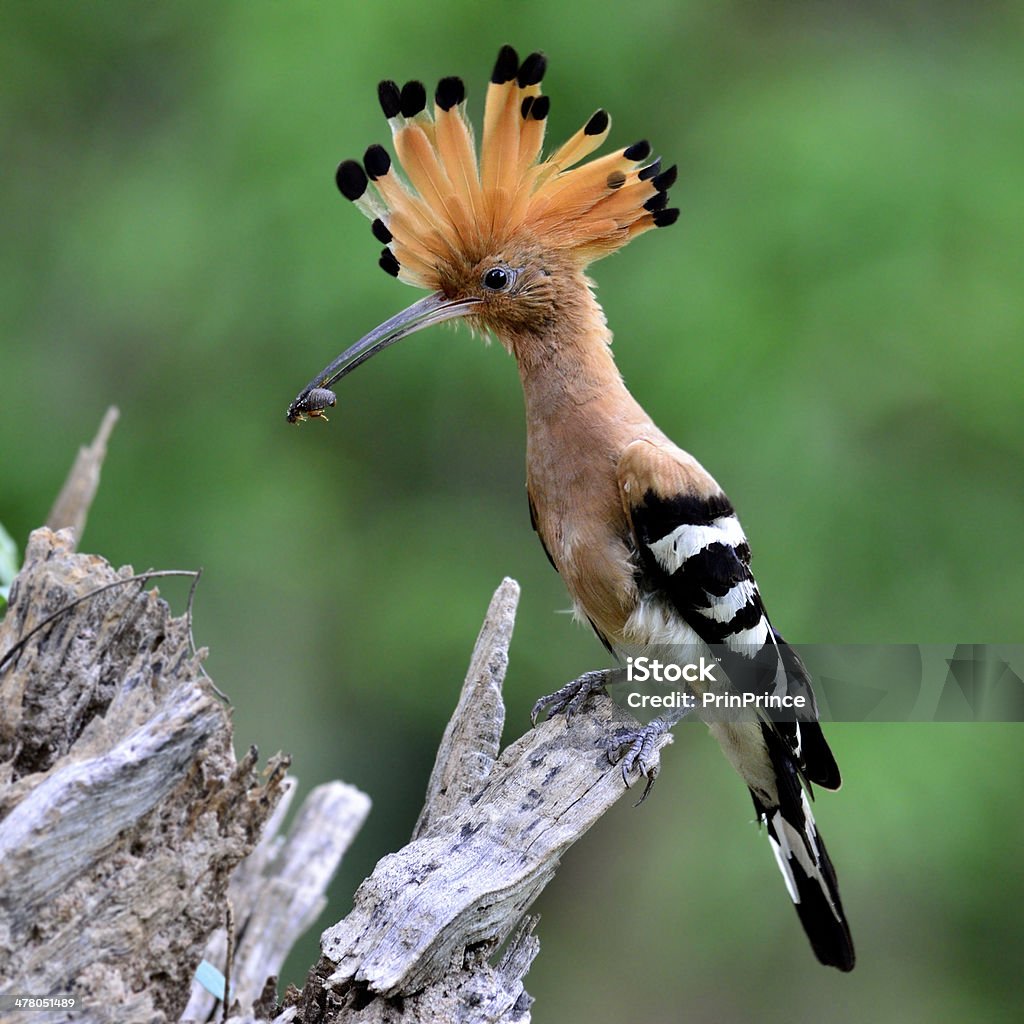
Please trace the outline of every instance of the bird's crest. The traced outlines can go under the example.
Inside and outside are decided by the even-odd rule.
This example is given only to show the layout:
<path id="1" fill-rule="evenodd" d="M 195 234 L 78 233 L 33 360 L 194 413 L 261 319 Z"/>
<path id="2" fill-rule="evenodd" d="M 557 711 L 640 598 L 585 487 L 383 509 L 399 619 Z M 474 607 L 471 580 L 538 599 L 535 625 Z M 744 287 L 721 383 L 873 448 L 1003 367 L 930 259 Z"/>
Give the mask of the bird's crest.
<path id="1" fill-rule="evenodd" d="M 583 163 L 608 137 L 612 120 L 604 110 L 595 111 L 586 124 L 546 158 L 541 155 L 550 100 L 540 92 L 547 59 L 537 52 L 520 62 L 515 50 L 506 45 L 499 53 L 487 90 L 482 141 L 478 163 L 472 128 L 465 114 L 465 87 L 458 77 L 443 78 L 437 86 L 432 115 L 427 109 L 426 90 L 420 81 L 379 83 L 379 100 L 391 127 L 396 156 L 407 183 L 382 145 L 369 146 L 361 163 L 349 159 L 340 164 L 335 178 L 340 191 L 371 219 L 374 236 L 385 245 L 379 265 L 408 284 L 434 289 L 439 286 L 438 266 L 477 261 L 520 234 L 535 239 L 548 250 L 560 252 L 581 267 L 620 248 L 643 231 L 675 222 L 679 210 L 667 209 L 667 190 L 675 180 L 675 167 L 662 171 L 659 158 L 649 161 L 651 148 L 646 140 Z"/>

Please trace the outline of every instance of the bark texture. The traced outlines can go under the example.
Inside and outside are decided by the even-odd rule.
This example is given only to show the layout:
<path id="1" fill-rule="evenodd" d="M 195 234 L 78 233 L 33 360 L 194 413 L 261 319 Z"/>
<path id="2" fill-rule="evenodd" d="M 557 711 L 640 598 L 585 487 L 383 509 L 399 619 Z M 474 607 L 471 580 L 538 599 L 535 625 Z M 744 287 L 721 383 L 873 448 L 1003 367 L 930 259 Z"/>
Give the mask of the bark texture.
<path id="1" fill-rule="evenodd" d="M 253 750 L 237 761 L 232 749 L 229 715 L 202 670 L 185 617 L 174 618 L 165 602 L 129 569 L 114 570 L 99 557 L 75 554 L 73 532 L 34 531 L 0 633 L 0 994 L 74 995 L 77 1006 L 71 1013 L 35 1012 L 32 1020 L 177 1021 L 188 1002 L 192 978 L 212 933 L 225 919 L 229 882 L 235 869 L 252 850 L 286 789 L 287 758 L 275 757 L 261 774 Z M 252 902 L 277 910 L 272 930 L 288 930 L 288 916 L 277 901 L 260 894 Z M 301 917 L 307 926 L 323 888 L 305 900 Z M 264 969 L 274 956 L 254 959 Z"/>
<path id="2" fill-rule="evenodd" d="M 501 694 L 519 587 L 506 578 L 491 602 L 453 718 L 445 731 L 412 842 L 397 852 L 384 857 L 356 892 L 352 913 L 321 936 L 322 956 L 301 993 L 291 993 L 287 1002 L 299 1010 L 294 1020 L 303 1024 L 453 1021 L 476 1024 L 529 1022 L 532 1002 L 522 981 L 540 947 L 529 907 L 554 876 L 563 853 L 627 792 L 619 768 L 609 761 L 605 740 L 617 729 L 635 729 L 638 723 L 606 697 L 598 697 L 567 726 L 563 717 L 540 724 L 498 754 L 504 710 Z"/>
<path id="3" fill-rule="evenodd" d="M 544 723 L 500 750 L 505 711 L 501 694 L 518 597 L 518 584 L 505 579 L 490 604 L 453 717 L 444 735 L 410 844 L 384 857 L 355 893 L 353 911 L 322 934 L 322 955 L 300 990 L 290 989 L 279 1004 L 273 979 L 292 944 L 324 906 L 324 888 L 369 809 L 368 797 L 338 782 L 318 788 L 307 799 L 287 840 L 279 832 L 294 787 L 281 756 L 259 774 L 254 750 L 235 761 L 228 714 L 191 645 L 189 620 L 174 616 L 148 580 L 75 551 L 72 531 L 33 533 L 0 635 L 0 994 L 72 994 L 78 1001 L 74 1011 L 34 1013 L 33 1020 L 148 1022 L 222 1019 L 223 1005 L 192 979 L 202 959 L 229 977 L 232 1022 L 318 1024 L 341 1022 L 528 1022 L 531 1002 L 523 980 L 540 947 L 530 906 L 554 876 L 564 851 L 627 791 L 605 748 L 608 733 L 637 724 L 608 698 L 597 697 L 567 726 L 563 718 Z M 0 1011 L 0 1021 L 22 1019 Z"/>

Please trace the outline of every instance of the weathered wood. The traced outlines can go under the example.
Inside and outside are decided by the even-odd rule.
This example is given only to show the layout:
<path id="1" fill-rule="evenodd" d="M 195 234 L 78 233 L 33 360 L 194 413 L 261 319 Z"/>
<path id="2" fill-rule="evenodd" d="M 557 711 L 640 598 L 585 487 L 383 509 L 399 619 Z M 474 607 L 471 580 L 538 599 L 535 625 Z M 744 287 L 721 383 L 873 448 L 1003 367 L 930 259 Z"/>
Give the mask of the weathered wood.
<path id="1" fill-rule="evenodd" d="M 528 909 L 555 872 L 565 850 L 626 792 L 620 769 L 608 761 L 607 737 L 618 729 L 634 729 L 638 723 L 606 697 L 599 696 L 567 726 L 564 717 L 543 723 L 513 743 L 495 760 L 504 712 L 501 693 L 518 589 L 505 580 L 492 600 L 455 713 L 445 732 L 414 839 L 404 848 L 383 858 L 356 892 L 352 913 L 321 936 L 322 957 L 301 992 L 286 1001 L 301 1008 L 295 1024 L 456 1020 L 470 1024 L 528 1022 L 531 1001 L 522 980 L 539 948 Z M 494 967 L 487 962 L 508 939 L 505 953 Z"/>
<path id="2" fill-rule="evenodd" d="M 459 810 L 487 779 L 498 756 L 505 715 L 502 693 L 520 588 L 514 580 L 505 578 L 493 596 L 476 642 L 458 704 L 442 738 L 428 785 L 424 805 L 413 832 L 413 840 L 438 829 L 447 816 Z"/>
<path id="3" fill-rule="evenodd" d="M 280 1007 L 267 987 L 295 938 L 322 909 L 324 886 L 368 809 L 367 797 L 336 782 L 311 793 L 287 842 L 279 834 L 291 788 L 279 759 L 264 780 L 256 776 L 254 752 L 235 762 L 227 717 L 190 644 L 190 628 L 126 568 L 116 572 L 99 557 L 74 554 L 71 534 L 34 533 L 0 630 L 0 963 L 0 993 L 75 994 L 80 1002 L 73 1014 L 35 1013 L 32 1020 L 150 1022 L 221 1019 L 216 1000 L 189 987 L 201 956 L 226 971 L 225 909 L 230 898 L 236 943 L 230 967 L 236 1024 L 333 1024 L 337 1022 L 529 1022 L 531 1001 L 522 981 L 539 949 L 530 906 L 553 877 L 565 850 L 627 791 L 605 748 L 608 734 L 637 723 L 608 699 L 598 696 L 567 726 L 563 718 L 544 723 L 499 752 L 505 712 L 501 694 L 519 587 L 506 579 L 491 602 L 454 715 L 445 731 L 414 837 L 406 847 L 384 857 L 356 893 L 352 912 L 322 936 L 322 954 L 301 991 L 290 990 Z"/>
<path id="4" fill-rule="evenodd" d="M 45 525 L 54 531 L 69 528 L 74 532 L 74 545 L 80 543 L 90 508 L 99 484 L 101 471 L 111 433 L 119 418 L 119 410 L 114 405 L 107 409 L 95 438 L 90 445 L 81 447 L 65 482 L 47 518 Z"/>
<path id="5" fill-rule="evenodd" d="M 565 850 L 626 792 L 618 769 L 610 763 L 601 743 L 611 730 L 633 724 L 608 698 L 596 698 L 591 714 L 577 716 L 568 728 L 561 719 L 543 723 L 507 748 L 468 805 L 445 822 L 445 827 L 382 859 L 357 892 L 352 913 L 322 936 L 322 953 L 337 966 L 329 979 L 332 987 L 355 982 L 387 997 L 413 993 L 444 975 L 453 957 L 470 947 L 498 947 L 551 879 Z"/>
<path id="6" fill-rule="evenodd" d="M 72 532 L 41 529 L 31 535 L 23 568 L 13 584 L 8 612 L 0 626 L 0 964 L 0 993 L 76 996 L 79 1004 L 73 1014 L 33 1013 L 33 1020 L 152 1021 L 176 1020 L 187 1000 L 190 981 L 207 938 L 221 920 L 230 873 L 255 844 L 262 826 L 281 794 L 286 760 L 276 759 L 263 779 L 256 773 L 254 752 L 237 762 L 232 751 L 230 721 L 203 674 L 184 618 L 174 618 L 155 590 L 145 591 L 127 568 L 116 572 L 100 558 L 74 554 Z"/>
<path id="7" fill-rule="evenodd" d="M 228 893 L 238 940 L 230 972 L 233 1001 L 250 1010 L 260 998 L 268 977 L 276 977 L 292 947 L 314 922 L 326 905 L 325 891 L 343 856 L 371 810 L 369 797 L 354 787 L 337 781 L 314 788 L 303 803 L 286 839 L 278 834 L 297 784 L 289 777 L 285 795 L 266 824 L 261 842 L 233 873 Z M 219 1002 L 196 982 L 182 1020 L 211 1020 Z M 227 930 L 219 927 L 207 946 L 203 958 L 218 967 L 226 964 Z"/>

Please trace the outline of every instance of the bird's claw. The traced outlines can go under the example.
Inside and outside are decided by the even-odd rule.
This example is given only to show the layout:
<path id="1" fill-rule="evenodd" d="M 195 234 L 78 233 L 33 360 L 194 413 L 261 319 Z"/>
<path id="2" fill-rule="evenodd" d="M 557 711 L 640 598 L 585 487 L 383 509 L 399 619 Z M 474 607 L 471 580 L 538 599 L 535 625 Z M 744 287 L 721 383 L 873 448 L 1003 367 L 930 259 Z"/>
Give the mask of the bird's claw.
<path id="1" fill-rule="evenodd" d="M 593 693 L 599 692 L 604 693 L 609 674 L 607 670 L 597 670 L 585 673 L 576 679 L 564 685 L 553 693 L 538 699 L 533 706 L 530 716 L 532 725 L 535 727 L 541 715 L 551 718 L 559 714 L 564 714 L 568 727 L 574 715 L 578 712 Z"/>
<path id="2" fill-rule="evenodd" d="M 631 788 L 630 777 L 635 771 L 647 781 L 640 799 L 635 806 L 639 806 L 648 796 L 656 780 L 660 770 L 657 754 L 657 742 L 671 726 L 667 723 L 656 718 L 646 726 L 639 729 L 621 729 L 609 736 L 605 744 L 610 762 L 619 764 L 625 786 Z"/>

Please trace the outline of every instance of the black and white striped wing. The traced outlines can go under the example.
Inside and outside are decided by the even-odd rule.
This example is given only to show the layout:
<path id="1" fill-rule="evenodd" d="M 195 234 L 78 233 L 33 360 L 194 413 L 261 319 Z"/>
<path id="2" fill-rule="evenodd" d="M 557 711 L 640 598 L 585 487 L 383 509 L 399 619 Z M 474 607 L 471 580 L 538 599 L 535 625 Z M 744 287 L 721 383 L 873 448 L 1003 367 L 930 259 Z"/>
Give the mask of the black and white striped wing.
<path id="1" fill-rule="evenodd" d="M 702 468 L 682 452 L 676 454 L 645 443 L 629 452 L 620 467 L 620 487 L 634 535 L 641 606 L 656 607 L 660 642 L 666 642 L 672 630 L 664 626 L 677 616 L 679 643 L 692 633 L 726 657 L 760 662 L 784 689 L 797 684 L 810 696 L 809 680 L 800 659 L 771 625 L 750 567 L 750 548 L 731 503 Z M 808 798 L 811 781 L 833 789 L 841 784 L 838 768 L 823 735 L 812 704 L 812 714 L 800 721 L 751 721 L 712 729 L 727 755 L 747 783 L 760 822 L 765 826 L 776 860 L 815 953 L 822 962 L 849 971 L 854 965 L 853 945 L 839 895 L 835 872 L 811 813 Z"/>
<path id="2" fill-rule="evenodd" d="M 803 779 L 835 790 L 841 783 L 840 773 L 817 721 L 809 679 L 800 658 L 771 625 L 750 567 L 750 546 L 730 501 L 720 490 L 707 495 L 677 494 L 663 497 L 650 487 L 630 509 L 641 573 L 640 588 L 645 598 L 667 604 L 704 642 L 723 655 L 728 671 L 730 657 L 755 665 L 759 672 L 773 683 L 773 693 L 805 693 L 812 703 L 807 715 L 799 720 L 781 720 L 772 724 L 785 741 Z"/>

